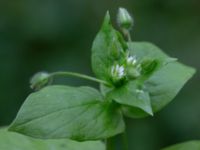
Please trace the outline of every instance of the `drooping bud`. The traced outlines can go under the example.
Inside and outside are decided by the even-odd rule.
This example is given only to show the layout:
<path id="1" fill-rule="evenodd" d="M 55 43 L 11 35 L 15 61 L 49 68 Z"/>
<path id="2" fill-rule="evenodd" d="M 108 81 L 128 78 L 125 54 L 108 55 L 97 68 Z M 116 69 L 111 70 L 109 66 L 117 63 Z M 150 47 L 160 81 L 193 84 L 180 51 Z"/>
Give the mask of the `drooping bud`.
<path id="1" fill-rule="evenodd" d="M 119 26 L 123 29 L 128 30 L 130 30 L 133 25 L 134 21 L 130 14 L 128 12 L 125 8 L 119 8 L 117 16 L 117 22 Z"/>
<path id="2" fill-rule="evenodd" d="M 48 73 L 44 72 L 41 72 L 37 73 L 31 78 L 30 83 L 30 87 L 35 90 L 39 90 L 45 86 L 49 84 L 47 83 L 49 83 L 51 79 L 50 80 L 50 75 Z"/>

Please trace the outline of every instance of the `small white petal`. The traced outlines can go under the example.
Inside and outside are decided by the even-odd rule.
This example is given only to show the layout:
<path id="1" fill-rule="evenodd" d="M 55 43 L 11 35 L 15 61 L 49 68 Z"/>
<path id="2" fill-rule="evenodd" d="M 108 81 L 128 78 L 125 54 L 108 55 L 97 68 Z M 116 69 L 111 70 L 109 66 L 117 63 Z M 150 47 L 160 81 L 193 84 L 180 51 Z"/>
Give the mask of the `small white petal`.
<path id="1" fill-rule="evenodd" d="M 116 65 L 111 67 L 111 75 L 115 78 L 116 78 L 120 79 L 124 77 L 125 75 L 124 70 L 126 69 L 124 67 L 119 65 L 119 64 Z"/>
<path id="2" fill-rule="evenodd" d="M 135 65 L 137 62 L 136 56 L 128 56 L 127 59 L 127 63 L 130 64 Z"/>

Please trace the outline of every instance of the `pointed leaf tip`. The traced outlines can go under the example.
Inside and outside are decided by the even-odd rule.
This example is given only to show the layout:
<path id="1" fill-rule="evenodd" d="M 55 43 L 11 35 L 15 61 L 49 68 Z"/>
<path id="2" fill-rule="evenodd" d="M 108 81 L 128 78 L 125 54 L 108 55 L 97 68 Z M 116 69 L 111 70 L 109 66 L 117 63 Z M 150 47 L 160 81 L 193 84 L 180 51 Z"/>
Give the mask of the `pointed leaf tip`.
<path id="1" fill-rule="evenodd" d="M 109 24 L 110 24 L 110 15 L 109 11 L 107 11 L 104 18 L 103 25 L 103 26 Z"/>

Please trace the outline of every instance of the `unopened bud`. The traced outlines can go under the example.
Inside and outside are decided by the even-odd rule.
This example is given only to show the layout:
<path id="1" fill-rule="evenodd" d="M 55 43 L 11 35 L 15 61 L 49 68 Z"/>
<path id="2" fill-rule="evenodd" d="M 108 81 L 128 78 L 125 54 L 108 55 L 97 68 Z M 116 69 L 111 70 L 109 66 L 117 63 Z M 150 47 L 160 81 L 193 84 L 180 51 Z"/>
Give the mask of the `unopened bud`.
<path id="1" fill-rule="evenodd" d="M 133 25 L 134 22 L 133 19 L 129 13 L 125 8 L 119 8 L 117 16 L 117 21 L 119 26 L 123 29 L 130 30 Z"/>
<path id="2" fill-rule="evenodd" d="M 48 85 L 49 81 L 50 83 L 50 75 L 48 73 L 44 72 L 41 72 L 37 73 L 31 78 L 30 83 L 30 87 L 35 90 L 39 90 L 45 86 Z"/>
<path id="3" fill-rule="evenodd" d="M 134 66 L 129 66 L 127 70 L 128 70 L 127 74 L 130 79 L 134 79 L 138 78 L 141 74 L 141 69 L 142 69 L 140 64 L 138 64 Z"/>

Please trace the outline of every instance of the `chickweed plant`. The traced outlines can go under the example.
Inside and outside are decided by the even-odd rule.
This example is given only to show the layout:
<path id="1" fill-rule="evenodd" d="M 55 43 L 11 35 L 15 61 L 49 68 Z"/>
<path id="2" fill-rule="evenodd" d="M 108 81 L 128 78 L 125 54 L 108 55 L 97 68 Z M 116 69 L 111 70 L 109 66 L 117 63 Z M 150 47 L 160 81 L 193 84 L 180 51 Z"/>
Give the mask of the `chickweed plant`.
<path id="1" fill-rule="evenodd" d="M 46 72 L 40 72 L 34 75 L 30 81 L 31 87 L 36 91 L 29 95 L 20 109 L 15 119 L 7 130 L 20 133 L 30 137 L 32 145 L 37 145 L 39 149 L 45 150 L 44 146 L 51 144 L 60 142 L 58 147 L 54 144 L 56 150 L 115 150 L 111 139 L 117 135 L 125 133 L 126 129 L 124 117 L 134 118 L 153 117 L 155 113 L 159 111 L 175 98 L 175 97 L 187 81 L 192 77 L 195 72 L 193 68 L 182 64 L 175 58 L 170 57 L 159 48 L 153 44 L 148 42 L 136 42 L 132 41 L 130 32 L 134 25 L 134 19 L 125 8 L 119 8 L 117 15 L 117 21 L 120 31 L 118 31 L 112 26 L 109 13 L 107 12 L 100 30 L 97 34 L 92 45 L 92 50 L 91 61 L 92 69 L 96 77 L 92 77 L 87 75 L 66 71 L 62 71 L 50 73 Z M 87 86 L 76 87 L 65 85 L 54 85 L 53 79 L 61 76 L 66 77 L 72 76 L 93 81 L 99 83 L 99 89 Z M 193 147 L 197 142 L 189 142 L 182 145 L 173 146 L 164 150 L 180 150 L 180 147 L 187 147 L 189 144 L 190 150 L 198 150 Z M 29 138 L 15 133 L 8 133 L 16 135 L 11 137 L 23 142 L 24 138 Z M 128 143 L 124 142 L 123 150 L 128 150 Z M 200 143 L 198 148 L 200 149 Z M 8 148 L 5 150 L 11 150 Z"/>

